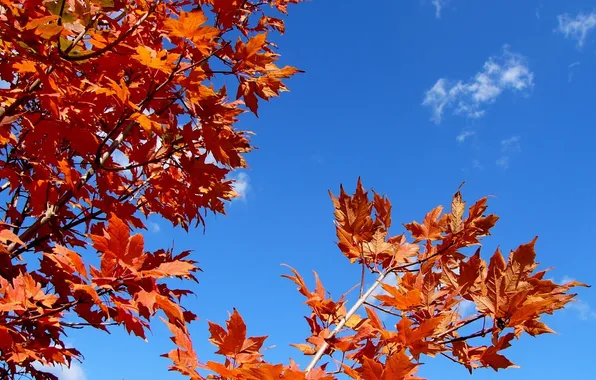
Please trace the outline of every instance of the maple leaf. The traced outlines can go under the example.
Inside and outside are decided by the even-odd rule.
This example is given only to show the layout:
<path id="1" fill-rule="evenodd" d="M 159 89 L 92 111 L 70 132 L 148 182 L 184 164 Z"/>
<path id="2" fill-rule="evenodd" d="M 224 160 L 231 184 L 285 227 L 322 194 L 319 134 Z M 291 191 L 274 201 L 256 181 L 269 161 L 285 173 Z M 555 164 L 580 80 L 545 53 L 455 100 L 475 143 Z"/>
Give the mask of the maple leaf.
<path id="1" fill-rule="evenodd" d="M 381 380 L 400 379 L 404 379 L 411 378 L 411 375 L 415 372 L 417 368 L 417 364 L 411 362 L 403 349 L 387 357 L 383 372 L 381 376 Z"/>
<path id="2" fill-rule="evenodd" d="M 398 310 L 406 311 L 417 306 L 421 305 L 422 301 L 421 296 L 421 292 L 417 289 L 413 289 L 404 291 L 400 291 L 397 287 L 389 285 L 383 282 L 382 287 L 389 295 L 378 295 L 374 297 L 381 301 L 383 306 L 390 306 L 395 308 Z"/>
<path id="3" fill-rule="evenodd" d="M 238 42 L 236 48 L 236 59 L 243 61 L 247 61 L 256 56 L 258 52 L 262 50 L 267 40 L 267 33 L 262 33 L 253 37 L 244 45 L 240 39 Z"/>
<path id="4" fill-rule="evenodd" d="M 137 336 L 143 338 L 141 339 L 146 339 L 145 334 L 145 328 L 148 328 L 148 324 L 145 322 L 134 316 L 133 312 L 134 310 L 129 305 L 119 304 L 115 307 L 117 308 L 117 313 L 114 318 L 118 323 L 123 323 L 126 329 L 129 333 L 133 333 Z"/>
<path id="5" fill-rule="evenodd" d="M 142 235 L 138 234 L 131 237 L 129 227 L 119 218 L 114 213 L 109 220 L 108 228 L 104 232 L 104 236 L 94 235 L 90 235 L 93 242 L 94 248 L 103 253 L 102 262 L 102 274 L 107 275 L 116 268 L 115 267 L 117 262 L 131 269 L 137 270 L 141 267 L 145 259 L 144 252 L 144 241 Z"/>
<path id="6" fill-rule="evenodd" d="M 444 217 L 439 221 L 439 217 L 443 209 L 442 206 L 438 206 L 426 215 L 422 224 L 415 222 L 405 224 L 405 228 L 410 231 L 415 239 L 414 242 L 418 242 L 424 240 L 439 240 L 444 229 Z"/>
<path id="7" fill-rule="evenodd" d="M 177 261 L 168 262 L 160 264 L 157 268 L 145 272 L 150 275 L 162 277 L 180 277 L 191 278 L 190 274 L 198 269 L 195 265 L 190 262 L 177 260 Z"/>
<path id="8" fill-rule="evenodd" d="M 486 349 L 479 359 L 481 363 L 489 366 L 495 370 L 508 368 L 517 366 L 504 356 L 497 352 L 510 346 L 510 342 L 514 337 L 514 333 L 509 333 L 498 340 L 497 344 Z"/>
<path id="9" fill-rule="evenodd" d="M 536 255 L 535 248 L 535 244 L 538 237 L 536 237 L 529 243 L 520 245 L 516 250 L 511 252 L 508 262 L 507 269 L 509 284 L 507 285 L 517 287 L 522 279 L 527 277 L 528 272 L 532 271 L 535 267 L 534 263 Z"/>
<path id="10" fill-rule="evenodd" d="M 22 246 L 26 246 L 26 244 L 22 241 L 20 239 L 17 235 L 8 229 L 4 229 L 0 231 L 0 242 L 7 244 L 8 240 L 16 243 Z"/>
<path id="11" fill-rule="evenodd" d="M 158 123 L 154 121 L 148 116 L 142 113 L 134 113 L 131 117 L 131 119 L 137 121 L 146 132 L 150 132 L 154 131 L 156 132 L 160 132 L 163 130 L 162 126 Z"/>
<path id="12" fill-rule="evenodd" d="M 491 259 L 486 280 L 486 294 L 480 295 L 473 294 L 472 296 L 476 304 L 478 311 L 484 314 L 488 314 L 492 316 L 499 316 L 502 310 L 506 310 L 507 298 L 505 291 L 507 284 L 504 275 L 507 265 L 499 249 L 497 249 Z"/>
<path id="13" fill-rule="evenodd" d="M 162 320 L 169 328 L 173 335 L 172 340 L 177 347 L 177 348 L 166 354 L 160 355 L 163 357 L 168 357 L 175 364 L 170 368 L 194 379 L 203 379 L 197 371 L 199 365 L 196 353 L 193 348 L 190 337 L 186 329 L 180 327 L 175 324 L 166 321 L 162 319 Z"/>
<path id="14" fill-rule="evenodd" d="M 179 305 L 174 302 L 167 297 L 160 295 L 156 295 L 155 299 L 155 303 L 160 309 L 164 311 L 168 318 L 171 323 L 178 322 L 183 322 L 185 319 L 182 311 Z"/>
<path id="15" fill-rule="evenodd" d="M 203 39 L 211 39 L 217 37 L 221 31 L 216 28 L 208 26 L 202 26 L 208 19 L 201 10 L 195 10 L 187 13 L 183 11 L 181 12 L 178 20 L 173 19 L 171 18 L 167 19 L 165 25 L 170 31 L 170 35 L 175 37 L 188 38 L 193 41 L 197 42 Z"/>
<path id="16" fill-rule="evenodd" d="M 465 203 L 462 199 L 462 195 L 460 191 L 457 191 L 454 196 L 452 201 L 451 208 L 451 212 L 449 216 L 449 226 L 451 233 L 455 234 L 460 232 L 463 228 L 463 223 L 462 219 L 464 214 L 465 208 Z"/>
<path id="17" fill-rule="evenodd" d="M 23 74 L 28 73 L 36 73 L 37 71 L 34 61 L 25 60 L 14 64 L 13 66 L 17 71 L 18 72 Z"/>
<path id="18" fill-rule="evenodd" d="M 211 334 L 210 342 L 219 348 L 217 354 L 223 355 L 228 357 L 232 357 L 241 362 L 251 362 L 261 356 L 259 351 L 267 336 L 246 338 L 246 325 L 240 315 L 235 308 L 232 314 L 226 324 L 227 331 L 222 327 L 209 321 L 209 330 Z"/>
<path id="19" fill-rule="evenodd" d="M 178 59 L 178 56 L 174 54 L 168 54 L 167 50 L 162 50 L 158 52 L 154 50 L 147 46 L 137 46 L 136 49 L 137 54 L 131 56 L 131 58 L 138 60 L 142 64 L 149 68 L 152 68 L 160 70 L 169 74 L 173 67 L 174 62 Z"/>
<path id="20" fill-rule="evenodd" d="M 75 252 L 68 249 L 62 246 L 58 245 L 53 250 L 55 254 L 64 259 L 65 266 L 73 269 L 84 277 L 88 279 L 88 274 L 84 263 L 80 255 Z M 53 260 L 57 259 L 55 255 L 44 253 L 45 256 Z"/>
<path id="21" fill-rule="evenodd" d="M 360 373 L 363 379 L 380 379 L 384 372 L 383 365 L 375 360 L 370 358 L 364 357 L 362 366 L 360 369 Z"/>

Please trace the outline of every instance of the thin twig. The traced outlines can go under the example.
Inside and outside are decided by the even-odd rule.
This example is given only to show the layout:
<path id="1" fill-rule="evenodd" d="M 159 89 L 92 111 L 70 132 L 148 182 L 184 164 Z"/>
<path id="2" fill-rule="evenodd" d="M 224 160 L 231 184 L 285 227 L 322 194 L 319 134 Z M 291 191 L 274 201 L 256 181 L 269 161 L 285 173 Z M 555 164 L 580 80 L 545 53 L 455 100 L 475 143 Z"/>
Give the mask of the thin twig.
<path id="1" fill-rule="evenodd" d="M 451 339 L 446 341 L 438 342 L 436 343 L 441 344 L 446 344 L 461 341 L 467 340 L 472 338 L 484 336 L 489 333 L 492 332 L 493 328 L 488 328 L 490 329 L 484 329 L 475 333 L 468 335 Z"/>
<path id="2" fill-rule="evenodd" d="M 461 323 L 446 331 L 438 335 L 437 338 L 440 338 L 451 333 L 452 332 L 457 330 L 482 318 L 486 316 L 480 314 L 475 316 L 470 317 L 466 320 L 460 321 Z M 484 331 L 484 327 L 483 325 L 483 329 Z"/>
<path id="3" fill-rule="evenodd" d="M 441 355 L 456 363 L 461 364 L 462 364 L 461 362 L 454 358 L 446 354 L 441 352 L 440 355 Z"/>
<path id="4" fill-rule="evenodd" d="M 367 301 L 365 301 L 364 304 L 368 306 L 372 307 L 380 311 L 397 317 L 401 317 L 402 315 L 391 311 L 389 310 L 374 304 Z"/>

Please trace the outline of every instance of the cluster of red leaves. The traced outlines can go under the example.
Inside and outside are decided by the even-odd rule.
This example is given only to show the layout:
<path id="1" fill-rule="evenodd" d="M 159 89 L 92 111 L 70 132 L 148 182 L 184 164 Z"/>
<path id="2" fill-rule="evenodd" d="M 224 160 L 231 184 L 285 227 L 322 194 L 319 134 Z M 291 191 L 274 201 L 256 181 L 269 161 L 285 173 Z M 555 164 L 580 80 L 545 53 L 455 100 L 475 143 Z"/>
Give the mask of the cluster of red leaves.
<path id="1" fill-rule="evenodd" d="M 188 291 L 172 289 L 161 280 L 167 277 L 193 278 L 194 263 L 170 251 L 145 252 L 141 235 L 129 236 L 131 228 L 144 229 L 142 215 L 156 214 L 183 228 L 204 223 L 203 212 L 224 213 L 224 203 L 236 196 L 229 171 L 247 166 L 242 155 L 252 149 L 248 133 L 234 127 L 240 114 L 250 111 L 256 114 L 260 99 L 267 100 L 287 90 L 282 81 L 300 71 L 292 67 L 277 67 L 276 45 L 269 41 L 268 32 L 284 33 L 284 22 L 274 15 L 287 12 L 288 5 L 301 0 L 129 0 L 0 0 L 0 193 L 4 214 L 0 228 L 0 369 L 0 377 L 22 374 L 37 378 L 55 378 L 34 366 L 68 363 L 81 355 L 76 349 L 65 347 L 62 339 L 67 328 L 89 326 L 105 330 L 114 323 L 143 338 L 152 316 L 161 309 L 179 347 L 168 355 L 174 362 L 174 369 L 194 376 L 198 362 L 190 344 L 186 326 L 195 316 L 181 308 L 180 299 Z M 95 258 L 99 254 L 99 269 L 89 266 Z"/>

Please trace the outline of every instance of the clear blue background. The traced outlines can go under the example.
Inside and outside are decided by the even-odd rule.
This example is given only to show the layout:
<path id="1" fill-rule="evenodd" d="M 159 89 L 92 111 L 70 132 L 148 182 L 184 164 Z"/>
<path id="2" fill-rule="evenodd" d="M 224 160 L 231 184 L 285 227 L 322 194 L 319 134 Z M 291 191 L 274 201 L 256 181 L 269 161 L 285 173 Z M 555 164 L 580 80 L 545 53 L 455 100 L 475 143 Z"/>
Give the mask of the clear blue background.
<path id="1" fill-rule="evenodd" d="M 214 348 L 208 342 L 207 320 L 223 323 L 234 306 L 246 320 L 250 335 L 270 335 L 265 345 L 277 346 L 267 351 L 267 359 L 287 363 L 291 355 L 301 364 L 308 361 L 288 343 L 301 343 L 310 333 L 302 316 L 308 311 L 293 284 L 279 276 L 287 271 L 280 263 L 293 265 L 312 283 L 311 269 L 317 270 L 327 288 L 337 297 L 359 281 L 359 268 L 349 265 L 334 244 L 333 209 L 326 190 L 337 192 L 341 182 L 351 191 L 359 175 L 366 186 L 391 197 L 397 233 L 403 223 L 422 219 L 425 213 L 438 204 L 448 205 L 459 184 L 465 180 L 464 196 L 469 202 L 491 194 L 490 210 L 502 217 L 492 236 L 484 241 L 486 256 L 499 244 L 506 252 L 538 235 L 537 252 L 543 268 L 556 266 L 550 277 L 560 282 L 565 276 L 593 284 L 595 263 L 593 240 L 596 227 L 593 217 L 596 210 L 595 149 L 596 108 L 594 104 L 596 30 L 592 30 L 580 51 L 575 41 L 555 32 L 558 14 L 594 11 L 594 1 L 478 1 L 450 0 L 443 6 L 440 20 L 430 0 L 338 1 L 316 0 L 290 8 L 286 34 L 279 39 L 283 62 L 307 71 L 289 82 L 291 92 L 261 107 L 259 119 L 245 114 L 239 127 L 257 132 L 253 142 L 260 148 L 248 156 L 250 186 L 244 200 L 232 202 L 225 217 L 210 218 L 205 236 L 200 229 L 187 234 L 156 219 L 161 231 L 146 233 L 150 249 L 174 243 L 177 249 L 193 249 L 202 269 L 196 297 L 189 298 L 186 304 L 201 317 L 192 327 L 193 340 L 201 360 L 211 359 Z M 582 303 L 545 320 L 559 335 L 524 336 L 505 352 L 520 368 L 498 373 L 486 369 L 475 372 L 475 379 L 552 379 L 562 377 L 584 378 L 595 369 L 593 343 L 596 339 L 596 297 L 592 289 L 581 290 L 579 297 Z M 87 356 L 84 364 L 63 379 L 178 379 L 178 375 L 167 372 L 168 360 L 157 356 L 172 349 L 168 331 L 157 322 L 147 343 L 116 328 L 111 336 L 95 331 L 73 331 L 69 339 Z M 534 88 L 522 95 L 507 90 L 485 109 L 485 116 L 476 120 L 446 112 L 442 124 L 431 123 L 431 109 L 422 105 L 425 92 L 441 78 L 467 81 L 480 71 L 489 57 L 501 55 L 504 43 L 527 59 L 526 64 L 534 76 Z M 419 374 L 431 379 L 467 377 L 466 369 L 441 358 L 426 358 Z M 499 167 L 495 162 L 502 156 L 501 141 L 519 135 L 519 150 L 508 152 L 509 168 Z M 455 139 L 465 130 L 475 134 L 460 144 Z"/>

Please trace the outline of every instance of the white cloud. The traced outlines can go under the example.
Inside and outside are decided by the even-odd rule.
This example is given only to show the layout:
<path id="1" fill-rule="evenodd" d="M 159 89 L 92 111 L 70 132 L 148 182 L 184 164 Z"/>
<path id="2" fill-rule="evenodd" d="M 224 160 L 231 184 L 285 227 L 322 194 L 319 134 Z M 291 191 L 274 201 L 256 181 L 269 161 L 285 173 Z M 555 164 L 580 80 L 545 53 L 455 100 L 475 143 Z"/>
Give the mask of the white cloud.
<path id="1" fill-rule="evenodd" d="M 541 19 L 541 15 L 540 12 L 543 7 L 543 6 L 541 3 L 540 6 L 536 8 L 535 13 L 536 18 L 539 20 Z"/>
<path id="2" fill-rule="evenodd" d="M 503 168 L 503 169 L 507 169 L 509 166 L 509 157 L 507 156 L 503 156 L 498 159 L 495 162 L 497 166 Z"/>
<path id="3" fill-rule="evenodd" d="M 156 233 L 160 232 L 160 225 L 157 223 L 149 221 L 148 220 L 146 224 L 148 228 L 148 230 L 149 230 L 154 233 Z"/>
<path id="4" fill-rule="evenodd" d="M 520 136 L 512 136 L 512 137 L 505 139 L 501 141 L 501 150 L 504 152 L 519 152 L 521 151 Z"/>
<path id="5" fill-rule="evenodd" d="M 432 0 L 432 3 L 435 7 L 435 17 L 438 19 L 440 19 L 443 6 L 446 4 L 446 0 Z"/>
<path id="6" fill-rule="evenodd" d="M 459 304 L 459 314 L 464 318 L 471 315 L 477 310 L 474 302 L 467 300 L 463 299 Z"/>
<path id="7" fill-rule="evenodd" d="M 456 141 L 461 144 L 462 143 L 469 137 L 470 137 L 476 134 L 475 133 L 474 131 L 463 131 L 456 137 Z"/>
<path id="8" fill-rule="evenodd" d="M 239 196 L 240 199 L 246 200 L 246 196 L 250 189 L 250 177 L 245 172 L 240 172 L 232 178 L 234 180 L 233 189 Z"/>
<path id="9" fill-rule="evenodd" d="M 576 300 L 569 303 L 565 306 L 565 309 L 572 310 L 576 312 L 581 320 L 587 320 L 596 319 L 596 311 L 587 303 L 580 300 Z M 550 277 L 550 280 L 560 285 L 575 281 L 577 280 L 567 275 L 566 275 L 558 282 Z"/>
<path id="10" fill-rule="evenodd" d="M 82 367 L 77 363 L 73 361 L 70 367 L 62 366 L 35 366 L 39 369 L 53 374 L 58 377 L 59 380 L 86 380 L 86 376 L 84 371 Z"/>
<path id="11" fill-rule="evenodd" d="M 592 29 L 596 28 L 596 11 L 589 14 L 585 13 L 580 13 L 574 18 L 566 13 L 558 16 L 558 27 L 555 31 L 563 34 L 565 38 L 577 40 L 577 46 L 580 50 L 584 45 L 588 35 Z"/>
<path id="12" fill-rule="evenodd" d="M 581 320 L 585 320 L 596 319 L 596 310 L 592 309 L 590 305 L 580 300 L 568 303 L 564 308 L 575 311 L 578 315 Z"/>
<path id="13" fill-rule="evenodd" d="M 480 162 L 479 160 L 475 159 L 472 162 L 472 167 L 475 169 L 482 170 L 483 168 L 483 167 Z"/>
<path id="14" fill-rule="evenodd" d="M 521 152 L 521 146 L 520 142 L 521 140 L 520 136 L 513 136 L 506 139 L 501 140 L 500 144 L 503 155 L 495 162 L 497 166 L 503 169 L 508 169 L 510 162 L 510 155 L 516 153 Z"/>
<path id="15" fill-rule="evenodd" d="M 566 275 L 564 275 L 559 284 L 565 284 L 571 282 L 576 281 L 575 279 Z"/>
<path id="16" fill-rule="evenodd" d="M 433 87 L 426 91 L 422 105 L 430 107 L 432 111 L 431 120 L 438 124 L 442 121 L 443 115 L 448 108 L 454 108 L 453 113 L 471 118 L 479 118 L 485 115 L 485 106 L 494 102 L 505 91 L 520 92 L 534 88 L 534 74 L 529 70 L 524 57 L 510 51 L 506 44 L 501 55 L 490 57 L 485 63 L 482 70 L 466 81 L 449 82 L 446 78 L 440 78 Z"/>

